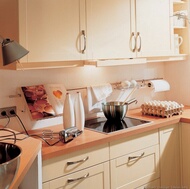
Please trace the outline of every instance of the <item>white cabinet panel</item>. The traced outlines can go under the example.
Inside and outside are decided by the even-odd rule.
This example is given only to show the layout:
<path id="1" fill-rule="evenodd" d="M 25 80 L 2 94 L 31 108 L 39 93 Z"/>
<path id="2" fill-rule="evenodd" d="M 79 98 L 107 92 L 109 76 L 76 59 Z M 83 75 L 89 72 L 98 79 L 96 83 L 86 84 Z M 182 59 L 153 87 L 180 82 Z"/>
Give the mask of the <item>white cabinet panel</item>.
<path id="1" fill-rule="evenodd" d="M 164 56 L 168 56 L 172 54 L 172 47 L 171 43 L 172 31 L 171 17 L 172 11 L 172 2 L 169 0 L 135 0 L 135 7 L 136 5 L 135 13 L 136 23 L 135 28 L 136 26 L 135 31 L 140 33 L 141 43 L 141 49 L 137 54 L 138 57 L 145 57 Z"/>
<path id="2" fill-rule="evenodd" d="M 42 169 L 43 173 L 43 182 L 60 177 L 85 168 L 108 161 L 109 159 L 109 151 L 108 144 L 105 144 L 100 146 L 83 150 L 57 157 L 43 161 L 43 165 Z M 52 170 L 56 170 L 57 171 L 52 171 Z"/>
<path id="3" fill-rule="evenodd" d="M 158 178 L 157 180 L 150 182 L 142 186 L 135 188 L 133 189 L 156 189 L 159 188 L 157 189 L 161 188 L 160 185 L 160 181 Z"/>
<path id="4" fill-rule="evenodd" d="M 129 154 L 126 155 L 113 160 L 111 160 L 111 188 L 114 189 L 128 189 L 135 188 L 149 182 L 158 178 L 159 178 L 160 174 L 159 169 L 159 163 L 158 165 L 159 159 L 159 146 L 157 145 L 152 147 L 140 150 L 136 152 Z"/>
<path id="5" fill-rule="evenodd" d="M 121 0 L 120 1 L 114 0 L 107 0 L 103 1 L 99 0 L 86 0 L 87 20 L 87 55 L 88 59 L 113 59 L 128 58 L 145 57 L 168 56 L 172 54 L 171 36 L 172 32 L 171 17 L 172 7 L 172 3 L 168 0 Z"/>
<path id="6" fill-rule="evenodd" d="M 105 1 L 99 0 L 86 0 L 87 20 L 87 40 L 88 42 L 87 49 L 88 59 L 101 59 L 120 58 L 133 57 L 132 53 L 129 47 L 129 42 L 131 33 L 130 30 L 131 17 L 130 12 L 131 7 L 130 6 L 130 0 L 103 0 Z"/>
<path id="7" fill-rule="evenodd" d="M 170 187 L 174 186 L 179 187 L 181 186 L 180 167 L 180 149 L 179 132 L 179 128 L 178 124 L 174 124 L 176 125 L 171 125 L 160 129 L 160 160 L 161 180 L 161 186 L 164 187 Z"/>
<path id="8" fill-rule="evenodd" d="M 148 131 L 150 132 L 143 133 L 133 136 L 121 139 L 116 141 L 110 142 L 110 157 L 111 159 L 128 154 L 145 148 L 159 144 L 159 138 L 157 129 L 152 131 Z"/>
<path id="9" fill-rule="evenodd" d="M 190 178 L 189 180 L 190 176 L 190 124 L 186 123 L 182 123 L 181 126 L 181 136 L 182 144 L 181 142 L 182 150 L 182 180 L 182 186 L 187 187 L 185 188 L 190 188 Z"/>
<path id="10" fill-rule="evenodd" d="M 65 189 L 71 189 L 75 188 L 80 189 L 108 189 L 110 188 L 109 177 L 109 163 L 107 162 L 108 163 L 103 163 L 87 169 L 68 175 L 64 177 L 60 177 L 60 178 L 53 180 L 49 182 L 49 189 L 56 189 L 60 188 Z"/>
<path id="11" fill-rule="evenodd" d="M 23 22 L 20 26 L 21 31 L 20 36 L 20 40 L 29 51 L 27 62 L 46 62 L 53 61 L 74 60 L 78 60 L 82 59 L 81 47 L 80 38 L 82 37 L 80 23 L 80 9 L 81 5 L 85 1 L 75 0 L 31 0 L 20 0 L 20 6 L 24 9 L 20 9 L 21 19 L 25 18 L 27 22 Z"/>

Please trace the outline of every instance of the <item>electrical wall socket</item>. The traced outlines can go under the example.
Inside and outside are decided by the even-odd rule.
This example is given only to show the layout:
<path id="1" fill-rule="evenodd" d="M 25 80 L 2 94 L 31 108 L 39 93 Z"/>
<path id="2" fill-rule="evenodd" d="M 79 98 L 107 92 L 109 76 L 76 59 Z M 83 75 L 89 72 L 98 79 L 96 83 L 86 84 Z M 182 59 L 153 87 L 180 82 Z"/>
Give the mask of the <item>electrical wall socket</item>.
<path id="1" fill-rule="evenodd" d="M 7 118 L 7 116 L 10 117 L 15 117 L 16 115 L 15 114 L 11 114 L 11 111 L 15 110 L 14 111 L 16 114 L 16 106 L 13 106 L 11 107 L 0 108 L 0 119 Z M 6 115 L 5 113 L 6 111 Z"/>

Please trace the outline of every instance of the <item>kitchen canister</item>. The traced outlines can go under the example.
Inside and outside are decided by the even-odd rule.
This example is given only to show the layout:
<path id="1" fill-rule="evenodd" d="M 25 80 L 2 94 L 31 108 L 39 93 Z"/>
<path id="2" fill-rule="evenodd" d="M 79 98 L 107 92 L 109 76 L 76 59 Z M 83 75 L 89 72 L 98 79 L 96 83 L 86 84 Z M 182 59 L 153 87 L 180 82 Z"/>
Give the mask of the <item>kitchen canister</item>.
<path id="1" fill-rule="evenodd" d="M 79 130 L 83 131 L 84 130 L 85 118 L 85 114 L 84 107 L 82 99 L 81 94 L 80 92 L 77 92 L 77 94 L 76 98 L 74 102 L 74 106 L 75 120 L 75 124 L 78 129 Z"/>
<path id="2" fill-rule="evenodd" d="M 179 48 L 182 44 L 183 42 L 183 38 L 177 34 L 174 34 L 174 54 L 179 54 L 180 53 Z"/>
<path id="3" fill-rule="evenodd" d="M 68 93 L 67 92 L 64 104 L 63 115 L 63 125 L 64 129 L 65 129 L 75 126 L 75 121 L 74 108 L 73 103 L 71 97 L 72 96 Z"/>

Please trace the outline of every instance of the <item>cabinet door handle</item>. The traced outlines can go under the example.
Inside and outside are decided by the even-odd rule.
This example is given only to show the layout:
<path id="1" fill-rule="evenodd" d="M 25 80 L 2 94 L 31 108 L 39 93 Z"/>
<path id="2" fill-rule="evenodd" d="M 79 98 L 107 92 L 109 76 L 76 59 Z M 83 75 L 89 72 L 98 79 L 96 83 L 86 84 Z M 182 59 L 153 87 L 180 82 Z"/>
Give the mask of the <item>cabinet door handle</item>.
<path id="1" fill-rule="evenodd" d="M 89 173 L 87 173 L 87 174 L 81 177 L 77 178 L 69 178 L 67 181 L 67 183 L 70 183 L 75 182 L 80 180 L 85 179 L 88 177 L 89 177 Z"/>
<path id="2" fill-rule="evenodd" d="M 138 38 L 139 40 L 139 47 L 137 48 L 137 52 L 140 52 L 141 50 L 141 39 L 140 32 L 137 32 L 136 40 L 136 44 L 138 44 Z"/>
<path id="3" fill-rule="evenodd" d="M 132 156 L 128 157 L 128 161 L 135 159 L 139 159 L 143 157 L 145 153 L 144 152 L 139 156 Z"/>
<path id="4" fill-rule="evenodd" d="M 86 37 L 85 30 L 82 30 L 82 35 L 84 39 L 84 46 L 82 50 L 81 49 L 82 54 L 84 54 L 86 49 Z"/>
<path id="5" fill-rule="evenodd" d="M 71 165 L 84 162 L 88 160 L 89 159 L 88 155 L 87 157 L 81 160 L 75 161 L 71 161 L 73 162 L 69 161 L 67 163 L 68 166 Z"/>
<path id="6" fill-rule="evenodd" d="M 132 52 L 135 52 L 136 46 L 136 38 L 134 32 L 131 33 L 130 42 L 130 48 Z M 133 41 L 134 41 L 134 48 L 133 45 Z M 134 40 L 133 40 L 133 39 L 134 39 Z"/>

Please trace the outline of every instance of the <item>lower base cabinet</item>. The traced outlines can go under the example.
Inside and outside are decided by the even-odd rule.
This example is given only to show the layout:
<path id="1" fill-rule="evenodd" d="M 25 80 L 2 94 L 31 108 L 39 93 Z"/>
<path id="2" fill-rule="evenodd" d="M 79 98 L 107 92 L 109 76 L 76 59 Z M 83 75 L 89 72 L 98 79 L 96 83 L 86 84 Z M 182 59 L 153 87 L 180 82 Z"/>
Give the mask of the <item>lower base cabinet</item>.
<path id="1" fill-rule="evenodd" d="M 161 175 L 160 179 L 161 183 L 161 187 L 165 188 L 169 188 L 173 187 L 180 188 L 181 186 L 181 182 L 180 155 L 180 145 L 179 128 L 179 124 L 172 124 L 174 125 L 167 126 L 160 129 L 159 128 L 160 146 L 160 167 Z"/>
<path id="2" fill-rule="evenodd" d="M 181 151 L 182 167 L 182 185 L 184 189 L 189 189 L 190 187 L 190 124 L 188 123 L 181 123 L 181 147 L 182 145 Z"/>
<path id="3" fill-rule="evenodd" d="M 43 189 L 75 189 L 73 188 L 80 189 L 108 189 L 110 188 L 109 173 L 109 163 L 107 162 L 92 167 L 90 168 L 85 169 L 81 171 L 76 172 L 72 174 L 67 175 L 53 180 L 43 184 Z"/>
<path id="4" fill-rule="evenodd" d="M 76 153 L 64 155 L 53 159 L 47 160 L 43 162 L 43 189 L 122 189 L 136 189 L 171 188 L 183 188 L 187 186 L 190 188 L 190 180 L 189 182 L 190 174 L 190 152 L 189 148 L 190 142 L 190 124 L 182 124 L 181 128 L 179 124 L 173 124 L 162 128 L 120 139 L 101 146 L 76 152 Z M 181 167 L 181 161 L 182 163 L 182 170 Z"/>
<path id="5" fill-rule="evenodd" d="M 159 158 L 159 143 L 158 130 L 154 130 L 147 132 L 132 136 L 116 141 L 110 142 L 110 171 L 111 189 L 131 189 L 142 188 L 142 186 L 155 180 L 159 179 L 160 175 Z M 158 184 L 154 186 L 159 187 L 159 181 Z"/>
<path id="6" fill-rule="evenodd" d="M 158 180 L 155 180 L 146 184 L 139 187 L 133 189 L 161 189 L 160 183 L 160 179 L 156 179 Z"/>
<path id="7" fill-rule="evenodd" d="M 160 146 L 156 145 L 151 147 L 143 149 L 133 153 L 111 160 L 111 189 L 132 189 L 139 188 L 139 186 L 144 185 L 144 184 L 156 179 L 159 178 L 160 174 L 159 169 L 159 147 Z M 156 183 L 156 187 L 159 187 L 159 183 Z"/>

